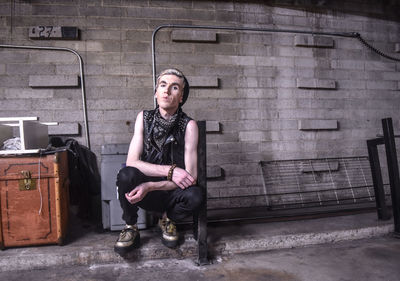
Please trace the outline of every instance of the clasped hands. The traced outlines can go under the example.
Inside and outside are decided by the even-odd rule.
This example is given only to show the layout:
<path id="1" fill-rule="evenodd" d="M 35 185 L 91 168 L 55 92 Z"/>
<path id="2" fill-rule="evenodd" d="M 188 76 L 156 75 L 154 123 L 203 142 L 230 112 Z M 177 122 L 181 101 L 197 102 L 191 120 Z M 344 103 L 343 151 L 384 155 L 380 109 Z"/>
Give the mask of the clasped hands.
<path id="1" fill-rule="evenodd" d="M 182 189 L 185 189 L 190 186 L 194 184 L 195 184 L 195 180 L 192 175 L 182 168 L 176 167 L 173 172 L 172 176 L 172 180 L 176 185 Z"/>
<path id="2" fill-rule="evenodd" d="M 183 190 L 192 185 L 196 182 L 192 175 L 182 168 L 176 167 L 173 172 L 172 177 L 172 182 L 174 182 L 179 188 L 183 189 Z M 137 186 L 131 191 L 130 192 L 125 194 L 126 199 L 132 204 L 134 204 L 140 202 L 146 195 L 150 190 L 152 182 L 146 182 Z"/>

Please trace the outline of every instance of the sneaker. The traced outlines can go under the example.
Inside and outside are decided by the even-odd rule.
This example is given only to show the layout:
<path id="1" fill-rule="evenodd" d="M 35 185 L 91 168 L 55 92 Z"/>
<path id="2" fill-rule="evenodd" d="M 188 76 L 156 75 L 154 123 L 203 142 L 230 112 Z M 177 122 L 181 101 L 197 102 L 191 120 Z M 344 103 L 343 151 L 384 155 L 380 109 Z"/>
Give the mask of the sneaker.
<path id="1" fill-rule="evenodd" d="M 178 239 L 179 237 L 174 222 L 167 218 L 163 218 L 159 220 L 159 226 L 162 232 L 161 240 L 164 245 L 169 248 L 175 248 L 178 244 Z"/>
<path id="2" fill-rule="evenodd" d="M 122 230 L 116 243 L 115 242 L 114 251 L 122 256 L 134 248 L 138 247 L 140 243 L 140 235 L 138 230 L 137 225 L 126 225 L 124 229 Z"/>

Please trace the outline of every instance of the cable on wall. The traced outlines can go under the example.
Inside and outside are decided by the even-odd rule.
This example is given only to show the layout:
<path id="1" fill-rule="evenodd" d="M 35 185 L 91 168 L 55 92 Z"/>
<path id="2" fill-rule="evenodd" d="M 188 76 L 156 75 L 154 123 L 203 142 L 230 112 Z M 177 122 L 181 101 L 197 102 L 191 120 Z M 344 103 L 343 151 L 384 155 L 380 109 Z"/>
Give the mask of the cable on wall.
<path id="1" fill-rule="evenodd" d="M 155 38 L 158 31 L 164 28 L 171 28 L 194 29 L 224 30 L 237 31 L 262 32 L 279 33 L 293 33 L 298 34 L 321 35 L 326 36 L 345 37 L 358 39 L 365 46 L 372 51 L 385 58 L 396 61 L 400 61 L 400 58 L 393 57 L 384 53 L 367 42 L 359 33 L 355 32 L 325 32 L 301 30 L 277 29 L 254 28 L 246 27 L 240 27 L 218 26 L 204 26 L 188 25 L 169 24 L 165 25 L 161 25 L 154 29 L 152 36 L 152 59 L 153 79 L 153 83 L 154 91 L 156 84 L 156 68 L 155 45 Z M 155 102 L 154 100 L 154 105 L 156 105 Z"/>

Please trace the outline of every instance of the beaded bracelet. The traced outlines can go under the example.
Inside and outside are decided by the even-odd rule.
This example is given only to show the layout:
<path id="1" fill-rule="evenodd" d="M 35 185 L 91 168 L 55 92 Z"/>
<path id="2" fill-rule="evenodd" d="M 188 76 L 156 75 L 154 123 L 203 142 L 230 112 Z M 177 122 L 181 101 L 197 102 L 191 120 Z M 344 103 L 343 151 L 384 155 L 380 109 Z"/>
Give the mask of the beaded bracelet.
<path id="1" fill-rule="evenodd" d="M 167 180 L 170 181 L 172 181 L 173 172 L 176 166 L 176 164 L 173 164 L 170 168 L 168 172 Z"/>

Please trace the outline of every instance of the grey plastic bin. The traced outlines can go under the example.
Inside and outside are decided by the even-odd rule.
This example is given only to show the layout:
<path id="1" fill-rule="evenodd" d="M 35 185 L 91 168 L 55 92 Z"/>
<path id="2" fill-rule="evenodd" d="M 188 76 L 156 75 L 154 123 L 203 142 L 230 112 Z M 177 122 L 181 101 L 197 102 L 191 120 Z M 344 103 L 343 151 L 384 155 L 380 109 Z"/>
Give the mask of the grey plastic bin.
<path id="1" fill-rule="evenodd" d="M 127 154 L 129 148 L 129 144 L 107 144 L 102 146 L 101 157 L 101 188 L 102 210 L 102 221 L 104 229 L 117 230 L 122 230 L 126 223 L 122 220 L 122 210 L 118 198 L 116 183 L 116 177 L 119 170 L 125 165 Z M 147 217 L 146 213 L 143 209 L 139 208 L 138 215 L 138 228 L 143 229 L 147 227 Z"/>

